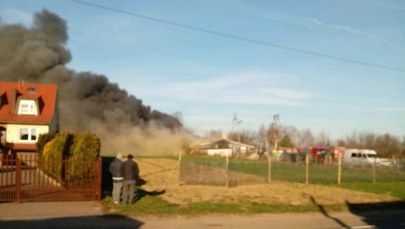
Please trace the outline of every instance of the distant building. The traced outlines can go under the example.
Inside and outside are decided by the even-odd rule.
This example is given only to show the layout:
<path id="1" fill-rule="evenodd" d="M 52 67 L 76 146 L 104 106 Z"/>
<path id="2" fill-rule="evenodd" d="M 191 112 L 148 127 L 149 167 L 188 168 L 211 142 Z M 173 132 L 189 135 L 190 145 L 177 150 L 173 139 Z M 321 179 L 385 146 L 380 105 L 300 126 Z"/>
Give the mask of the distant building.
<path id="1" fill-rule="evenodd" d="M 206 142 L 201 144 L 200 146 L 200 150 L 207 153 L 207 155 L 214 156 L 214 155 L 221 156 L 243 156 L 241 157 L 247 156 L 250 152 L 254 152 L 255 150 L 255 146 L 242 143 L 227 139 L 228 138 L 222 138 L 222 139 Z"/>
<path id="2" fill-rule="evenodd" d="M 39 135 L 59 130 L 59 125 L 57 103 L 57 85 L 53 84 L 45 84 L 18 82 L 0 82 L 0 145 L 4 154 L 5 150 L 14 152 L 25 151 L 35 151 L 37 142 Z"/>

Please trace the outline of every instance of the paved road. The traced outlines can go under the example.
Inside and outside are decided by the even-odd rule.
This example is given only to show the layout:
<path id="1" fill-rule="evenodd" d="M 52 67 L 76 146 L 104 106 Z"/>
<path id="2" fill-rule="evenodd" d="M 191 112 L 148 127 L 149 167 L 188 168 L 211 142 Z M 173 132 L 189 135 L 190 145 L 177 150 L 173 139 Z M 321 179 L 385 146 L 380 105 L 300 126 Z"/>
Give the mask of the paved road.
<path id="1" fill-rule="evenodd" d="M 31 228 L 95 228 L 99 229 L 114 228 L 137 228 L 146 229 L 163 228 L 167 229 L 182 228 L 192 229 L 207 228 L 223 229 L 246 228 L 250 229 L 273 228 L 327 229 L 350 228 L 358 229 L 375 228 L 405 228 L 405 210 L 400 210 L 379 212 L 359 213 L 355 214 L 348 212 L 344 212 L 329 214 L 320 212 L 316 213 L 286 214 L 236 215 L 213 215 L 197 217 L 186 217 L 182 216 L 168 217 L 128 217 L 111 214 L 103 214 L 101 207 L 98 202 L 88 201 L 80 202 L 54 202 L 32 203 L 0 203 L 0 228 L 26 229 Z"/>

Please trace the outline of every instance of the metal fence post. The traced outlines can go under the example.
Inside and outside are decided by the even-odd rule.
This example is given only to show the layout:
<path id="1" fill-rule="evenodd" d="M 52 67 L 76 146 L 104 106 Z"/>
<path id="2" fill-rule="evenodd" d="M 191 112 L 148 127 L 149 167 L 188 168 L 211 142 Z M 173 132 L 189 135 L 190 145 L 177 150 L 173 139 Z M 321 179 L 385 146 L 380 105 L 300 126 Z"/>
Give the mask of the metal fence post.
<path id="1" fill-rule="evenodd" d="M 16 160 L 16 200 L 17 202 L 21 202 L 21 188 L 22 170 L 22 165 L 21 160 L 17 159 Z"/>
<path id="2" fill-rule="evenodd" d="M 305 180 L 305 184 L 308 184 L 309 182 L 309 157 L 307 153 L 305 157 L 306 167 Z"/>
<path id="3" fill-rule="evenodd" d="M 100 155 L 97 161 L 96 169 L 97 177 L 96 186 L 97 184 L 96 191 L 96 198 L 97 200 L 101 200 L 102 198 L 102 158 Z"/>

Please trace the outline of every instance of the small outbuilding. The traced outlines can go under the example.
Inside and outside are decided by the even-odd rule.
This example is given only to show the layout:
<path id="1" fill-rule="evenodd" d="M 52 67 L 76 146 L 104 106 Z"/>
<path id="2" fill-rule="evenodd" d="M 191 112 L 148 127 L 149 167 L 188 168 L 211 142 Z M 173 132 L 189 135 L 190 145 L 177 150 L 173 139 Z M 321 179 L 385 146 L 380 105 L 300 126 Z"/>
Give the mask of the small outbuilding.
<path id="1" fill-rule="evenodd" d="M 207 153 L 207 155 L 214 156 L 223 156 L 223 157 L 227 156 L 244 157 L 248 155 L 250 153 L 255 152 L 256 147 L 252 145 L 242 143 L 225 138 L 221 138 L 221 139 L 211 141 L 203 143 L 200 146 L 200 150 Z"/>

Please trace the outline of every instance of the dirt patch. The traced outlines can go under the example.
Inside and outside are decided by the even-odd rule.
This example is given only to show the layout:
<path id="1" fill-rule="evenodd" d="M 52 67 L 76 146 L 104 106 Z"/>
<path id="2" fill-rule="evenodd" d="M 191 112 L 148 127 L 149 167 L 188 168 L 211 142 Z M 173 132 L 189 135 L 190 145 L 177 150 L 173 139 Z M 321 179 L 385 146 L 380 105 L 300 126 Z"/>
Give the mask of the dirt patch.
<path id="1" fill-rule="evenodd" d="M 148 182 L 142 187 L 148 191 L 154 191 L 165 190 L 161 197 L 169 202 L 177 204 L 186 204 L 196 202 L 206 201 L 222 203 L 232 203 L 251 202 L 271 204 L 277 204 L 300 205 L 311 204 L 314 200 L 318 204 L 324 205 L 329 204 L 362 203 L 397 201 L 397 199 L 388 195 L 381 195 L 343 189 L 335 187 L 329 187 L 321 185 L 309 185 L 279 181 L 273 181 L 269 184 L 246 185 L 228 188 L 224 186 L 190 185 L 179 184 L 178 179 L 179 174 L 177 161 L 165 159 L 137 159 L 140 169 L 142 178 Z"/>

